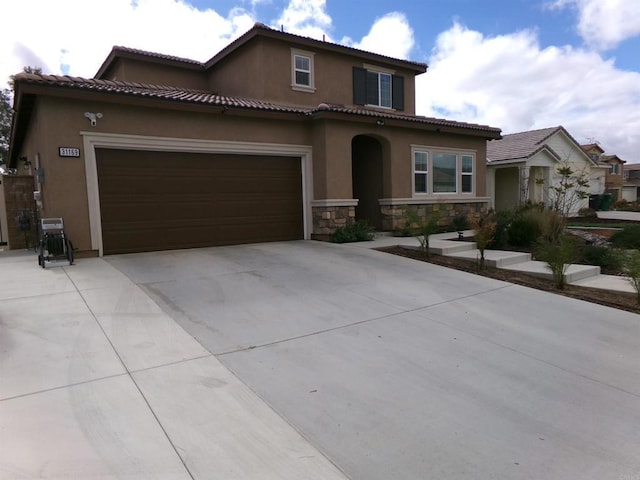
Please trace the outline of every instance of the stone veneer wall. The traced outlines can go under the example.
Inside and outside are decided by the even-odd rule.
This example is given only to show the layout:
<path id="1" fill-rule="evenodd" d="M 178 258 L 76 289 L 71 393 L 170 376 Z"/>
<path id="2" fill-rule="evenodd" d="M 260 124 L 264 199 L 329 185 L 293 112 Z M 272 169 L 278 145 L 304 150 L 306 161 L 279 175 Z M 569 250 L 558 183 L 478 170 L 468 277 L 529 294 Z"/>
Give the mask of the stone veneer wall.
<path id="1" fill-rule="evenodd" d="M 337 228 L 355 223 L 355 206 L 312 206 L 313 230 L 314 237 L 327 237 L 333 234 Z"/>
<path id="2" fill-rule="evenodd" d="M 478 218 L 482 215 L 488 213 L 489 207 L 487 202 L 471 202 L 467 203 L 448 203 L 414 204 L 386 205 L 381 206 L 383 226 L 383 230 L 388 231 L 395 231 L 405 227 L 406 212 L 411 209 L 417 212 L 419 218 L 423 219 L 434 214 L 439 214 L 438 226 L 444 228 L 452 228 L 454 217 L 461 215 L 466 217 L 470 220 L 474 218 Z"/>

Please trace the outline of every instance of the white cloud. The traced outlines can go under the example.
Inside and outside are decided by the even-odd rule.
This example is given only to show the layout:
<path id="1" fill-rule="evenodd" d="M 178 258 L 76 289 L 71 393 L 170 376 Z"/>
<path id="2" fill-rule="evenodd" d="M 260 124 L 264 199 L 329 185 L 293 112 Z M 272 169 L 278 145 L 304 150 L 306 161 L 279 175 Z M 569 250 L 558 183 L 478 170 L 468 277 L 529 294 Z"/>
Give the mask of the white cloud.
<path id="1" fill-rule="evenodd" d="M 587 45 L 598 50 L 608 50 L 614 48 L 626 39 L 640 35 L 640 2 L 636 0 L 556 0 L 548 4 L 552 8 L 560 9 L 568 6 L 576 8 L 578 12 L 578 21 L 577 30 Z"/>
<path id="2" fill-rule="evenodd" d="M 369 32 L 360 42 L 353 43 L 347 38 L 343 39 L 343 42 L 355 48 L 388 56 L 397 58 L 408 59 L 409 55 L 415 44 L 413 31 L 406 16 L 402 13 L 395 12 L 391 12 L 380 18 L 376 19 Z"/>
<path id="3" fill-rule="evenodd" d="M 328 42 L 330 39 L 329 35 L 332 28 L 332 19 L 326 12 L 326 0 L 290 0 L 288 5 L 284 10 L 279 18 L 274 21 L 273 28 L 279 29 L 282 27 L 286 32 L 295 34 L 320 40 L 324 37 Z"/>
<path id="4" fill-rule="evenodd" d="M 0 44 L 0 86 L 12 75 L 22 70 L 23 66 L 39 66 L 46 73 L 64 73 L 88 77 L 93 76 L 114 45 L 119 45 L 205 61 L 235 38 L 249 29 L 255 21 L 250 13 L 243 9 L 233 9 L 226 18 L 210 8 L 201 12 L 183 0 L 111 0 L 107 2 L 98 0 L 60 0 L 56 1 L 22 0 L 18 2 L 8 2 L 3 11 L 12 22 L 6 22 L 3 36 L 6 40 Z"/>
<path id="5" fill-rule="evenodd" d="M 566 47 L 550 47 L 541 49 L 534 31 L 522 31 L 511 34 L 488 38 L 456 23 L 452 28 L 440 34 L 429 63 L 430 67 L 427 73 L 417 78 L 417 111 L 422 114 L 501 127 L 505 133 L 562 125 L 579 141 L 594 138 L 600 141 L 603 147 L 629 161 L 640 161 L 637 153 L 640 149 L 640 73 L 617 70 L 613 62 L 603 60 L 597 53 Z"/>

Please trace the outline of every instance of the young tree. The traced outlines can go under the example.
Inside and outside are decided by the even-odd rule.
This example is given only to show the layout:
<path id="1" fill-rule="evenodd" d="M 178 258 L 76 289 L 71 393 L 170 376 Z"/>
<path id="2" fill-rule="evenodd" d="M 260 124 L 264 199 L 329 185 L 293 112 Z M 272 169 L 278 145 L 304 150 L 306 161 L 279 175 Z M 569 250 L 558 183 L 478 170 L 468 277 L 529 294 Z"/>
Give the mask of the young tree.
<path id="1" fill-rule="evenodd" d="M 549 186 L 549 194 L 550 208 L 566 217 L 575 212 L 584 199 L 589 198 L 589 174 L 584 171 L 576 172 L 568 161 L 564 161 L 555 169 L 559 176 L 559 181 Z"/>
<path id="2" fill-rule="evenodd" d="M 479 270 L 483 270 L 485 266 L 485 250 L 492 241 L 495 234 L 497 224 L 494 213 L 491 212 L 473 221 L 474 238 L 477 247 L 480 253 L 480 257 L 477 266 Z"/>
<path id="3" fill-rule="evenodd" d="M 0 164 L 6 164 L 8 160 L 8 155 L 10 135 L 12 117 L 11 94 L 10 89 L 0 90 Z"/>

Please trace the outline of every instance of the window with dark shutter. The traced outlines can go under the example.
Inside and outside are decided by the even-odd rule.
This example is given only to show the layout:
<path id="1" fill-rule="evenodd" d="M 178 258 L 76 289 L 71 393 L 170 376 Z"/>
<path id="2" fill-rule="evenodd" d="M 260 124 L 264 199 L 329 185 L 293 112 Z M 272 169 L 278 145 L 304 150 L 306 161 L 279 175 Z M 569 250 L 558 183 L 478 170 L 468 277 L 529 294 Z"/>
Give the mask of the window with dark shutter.
<path id="1" fill-rule="evenodd" d="M 383 72 L 379 72 L 357 67 L 353 67 L 353 103 L 356 105 L 370 105 L 396 109 L 397 110 L 404 110 L 404 77 Z"/>

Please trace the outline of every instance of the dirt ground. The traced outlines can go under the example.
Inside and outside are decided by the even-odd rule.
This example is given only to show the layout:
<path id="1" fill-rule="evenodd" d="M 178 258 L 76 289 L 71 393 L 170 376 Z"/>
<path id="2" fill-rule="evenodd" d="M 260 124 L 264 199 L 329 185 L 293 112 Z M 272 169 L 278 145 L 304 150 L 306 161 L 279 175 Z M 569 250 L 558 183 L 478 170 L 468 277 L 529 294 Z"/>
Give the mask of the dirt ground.
<path id="1" fill-rule="evenodd" d="M 554 293 L 631 312 L 640 314 L 640 307 L 635 294 L 609 292 L 602 290 L 570 285 L 566 285 L 564 290 L 559 290 L 555 288 L 552 281 L 521 273 L 488 267 L 478 273 L 475 262 L 437 255 L 426 257 L 419 251 L 396 246 L 382 248 L 378 250 L 388 253 L 431 263 L 479 275 Z"/>

